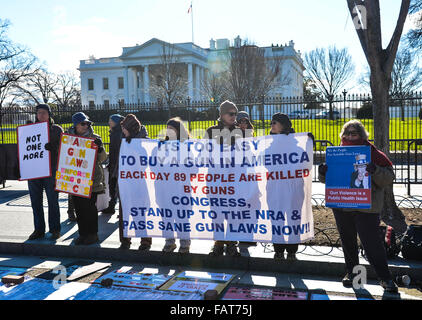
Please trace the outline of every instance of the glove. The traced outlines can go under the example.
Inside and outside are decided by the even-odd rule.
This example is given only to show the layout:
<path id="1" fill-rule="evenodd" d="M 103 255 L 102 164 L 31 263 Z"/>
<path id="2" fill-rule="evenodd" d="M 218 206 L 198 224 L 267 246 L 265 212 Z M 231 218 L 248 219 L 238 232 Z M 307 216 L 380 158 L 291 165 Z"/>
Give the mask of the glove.
<path id="1" fill-rule="evenodd" d="M 322 175 L 326 175 L 327 170 L 328 172 L 328 168 L 327 164 L 320 164 L 318 168 L 318 173 Z"/>
<path id="2" fill-rule="evenodd" d="M 366 168 L 366 171 L 370 174 L 374 174 L 376 170 L 376 165 L 372 162 L 368 164 Z"/>
<path id="3" fill-rule="evenodd" d="M 310 132 L 308 132 L 308 137 L 310 137 L 313 141 L 314 143 L 315 141 L 314 135 Z"/>
<path id="4" fill-rule="evenodd" d="M 53 149 L 53 147 L 51 143 L 49 142 L 45 144 L 45 149 L 49 151 L 52 151 Z"/>
<path id="5" fill-rule="evenodd" d="M 95 143 L 98 147 L 102 147 L 103 144 L 100 138 L 96 138 L 94 141 L 94 145 Z"/>

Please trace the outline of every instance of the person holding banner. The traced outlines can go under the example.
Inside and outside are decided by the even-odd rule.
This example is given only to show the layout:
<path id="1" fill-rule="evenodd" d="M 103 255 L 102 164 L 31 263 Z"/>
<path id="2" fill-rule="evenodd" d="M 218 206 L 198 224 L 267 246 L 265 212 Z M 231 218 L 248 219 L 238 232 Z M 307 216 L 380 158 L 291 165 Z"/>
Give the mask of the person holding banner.
<path id="1" fill-rule="evenodd" d="M 248 113 L 244 111 L 240 111 L 237 116 L 236 118 L 236 122 L 239 127 L 242 131 L 243 133 L 243 137 L 245 138 L 254 136 L 254 128 L 250 120 L 249 114 Z"/>
<path id="2" fill-rule="evenodd" d="M 55 177 L 54 173 L 56 170 L 58 156 L 60 141 L 60 136 L 63 130 L 60 126 L 54 123 L 49 105 L 45 104 L 40 104 L 36 106 L 36 122 L 48 122 L 49 129 L 50 141 L 45 145 L 45 149 L 50 152 L 50 165 L 52 173 L 50 177 L 31 180 L 28 180 L 28 187 L 34 218 L 34 225 L 35 229 L 33 233 L 29 236 L 28 240 L 33 240 L 43 238 L 45 234 L 45 225 L 43 205 L 43 190 L 45 190 L 48 203 L 48 222 L 51 235 L 50 239 L 55 240 L 59 238 L 61 229 L 60 222 L 60 212 L 58 200 L 58 193 L 55 189 Z"/>
<path id="3" fill-rule="evenodd" d="M 107 156 L 100 136 L 94 133 L 92 126 L 92 123 L 86 115 L 82 112 L 77 112 L 72 117 L 73 126 L 67 131 L 71 134 L 82 137 L 95 139 L 94 142 L 98 147 L 96 161 L 94 171 L 92 190 L 90 198 L 81 197 L 73 194 L 71 198 L 72 198 L 77 220 L 79 236 L 75 241 L 75 245 L 90 245 L 98 242 L 98 213 L 96 205 L 97 195 L 104 192 L 105 188 L 104 175 L 101 163 L 106 160 Z"/>
<path id="4" fill-rule="evenodd" d="M 292 127 L 292 123 L 287 115 L 282 113 L 277 113 L 272 116 L 271 127 L 270 135 L 283 134 L 287 135 L 291 133 L 295 133 L 295 131 Z M 276 244 L 275 242 L 274 247 L 275 254 L 274 255 L 274 259 L 279 260 L 284 260 L 284 252 L 286 251 L 288 260 L 296 260 L 296 253 L 298 250 L 298 244 Z"/>
<path id="5" fill-rule="evenodd" d="M 219 117 L 217 125 L 210 127 L 206 130 L 205 139 L 214 139 L 220 144 L 234 145 L 237 138 L 238 139 L 243 138 L 243 133 L 236 123 L 236 117 L 238 114 L 238 108 L 233 102 L 226 100 L 219 106 Z M 240 256 L 240 254 L 237 241 L 215 241 L 210 253 L 213 256 L 222 256 L 224 253 L 229 256 Z"/>
<path id="6" fill-rule="evenodd" d="M 133 138 L 148 139 L 148 133 L 146 128 L 140 122 L 137 117 L 133 114 L 129 114 L 121 121 L 122 137 L 125 138 L 126 142 L 130 143 Z M 122 207 L 119 195 L 119 188 L 117 184 L 117 195 L 119 198 L 119 237 L 121 244 L 119 249 L 129 249 L 131 244 L 131 238 L 124 237 L 123 230 L 123 214 Z M 148 251 L 152 244 L 152 238 L 148 237 L 143 237 L 145 238 L 141 238 L 141 243 L 139 247 L 139 251 Z M 118 160 L 113 172 L 113 178 L 118 179 L 119 169 L 119 165 Z"/>
<path id="7" fill-rule="evenodd" d="M 372 201 L 370 209 L 343 209 L 333 208 L 333 211 L 341 241 L 344 254 L 347 273 L 342 281 L 343 285 L 347 287 L 351 287 L 353 283 L 354 271 L 355 267 L 359 265 L 359 256 L 357 240 L 358 234 L 368 259 L 380 280 L 380 285 L 384 288 L 386 292 L 396 293 L 398 290 L 396 285 L 388 268 L 387 256 L 383 241 L 380 232 L 380 214 L 383 208 L 384 202 L 384 189 L 389 186 L 392 186 L 395 176 L 390 159 L 381 151 L 368 141 L 369 135 L 360 121 L 356 120 L 351 120 L 344 125 L 340 134 L 341 142 L 341 146 L 370 146 L 371 152 L 371 162 L 366 165 L 366 171 L 371 177 L 371 197 Z M 321 164 L 318 169 L 319 179 L 321 182 L 325 183 L 326 174 L 329 169 L 326 164 Z M 364 159 L 360 157 L 357 161 L 363 162 Z"/>
<path id="8" fill-rule="evenodd" d="M 185 126 L 182 121 L 179 117 L 174 117 L 176 118 L 169 119 L 167 123 L 167 127 L 166 136 L 165 140 L 175 140 L 184 141 L 189 139 L 190 135 L 188 130 Z M 164 253 L 169 253 L 174 251 L 177 247 L 174 238 L 167 238 L 163 250 Z M 189 253 L 191 241 L 188 239 L 180 239 L 180 245 L 179 252 L 184 254 Z"/>
<path id="9" fill-rule="evenodd" d="M 120 123 L 125 118 L 118 114 L 114 114 L 109 117 L 110 138 L 109 153 L 109 163 L 108 167 L 109 175 L 109 192 L 110 198 L 108 207 L 101 212 L 104 214 L 114 214 L 115 210 L 115 206 L 117 201 L 116 186 L 117 188 L 117 178 L 113 177 L 113 173 L 118 161 L 120 147 L 122 136 L 122 131 Z"/>

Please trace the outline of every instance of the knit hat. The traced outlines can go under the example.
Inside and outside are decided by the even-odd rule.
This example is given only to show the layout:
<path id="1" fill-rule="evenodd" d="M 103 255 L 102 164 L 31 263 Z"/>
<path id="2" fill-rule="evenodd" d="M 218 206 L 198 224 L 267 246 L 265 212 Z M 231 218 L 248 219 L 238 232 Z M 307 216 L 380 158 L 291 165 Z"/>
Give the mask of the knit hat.
<path id="1" fill-rule="evenodd" d="M 275 121 L 279 122 L 283 127 L 283 132 L 286 132 L 291 133 L 292 131 L 292 124 L 289 118 L 286 114 L 281 113 L 277 113 L 272 116 L 272 120 Z"/>
<path id="2" fill-rule="evenodd" d="M 114 114 L 110 116 L 109 119 L 116 123 L 116 124 L 120 124 L 120 122 L 125 118 L 119 114 Z"/>
<path id="3" fill-rule="evenodd" d="M 238 108 L 237 107 L 233 102 L 226 100 L 221 104 L 219 108 L 219 112 L 220 116 L 229 112 L 233 109 L 236 113 L 238 112 Z"/>
<path id="4" fill-rule="evenodd" d="M 237 116 L 236 119 L 237 123 L 238 122 L 243 119 L 245 119 L 250 120 L 249 115 L 248 113 L 244 111 L 240 111 Z"/>
<path id="5" fill-rule="evenodd" d="M 79 113 L 75 113 L 72 117 L 72 121 L 75 127 L 76 127 L 76 125 L 82 122 L 85 122 L 92 123 L 92 121 L 90 121 L 87 115 L 82 112 L 77 112 Z"/>
<path id="6" fill-rule="evenodd" d="M 50 116 L 51 114 L 51 110 L 49 105 L 47 104 L 38 104 L 36 107 L 36 113 L 39 109 L 43 109 L 49 112 L 48 113 Z"/>
<path id="7" fill-rule="evenodd" d="M 140 131 L 141 127 L 141 123 L 140 122 L 134 114 L 129 114 L 122 120 L 121 125 L 124 128 L 128 131 L 131 137 L 133 137 L 137 135 Z"/>

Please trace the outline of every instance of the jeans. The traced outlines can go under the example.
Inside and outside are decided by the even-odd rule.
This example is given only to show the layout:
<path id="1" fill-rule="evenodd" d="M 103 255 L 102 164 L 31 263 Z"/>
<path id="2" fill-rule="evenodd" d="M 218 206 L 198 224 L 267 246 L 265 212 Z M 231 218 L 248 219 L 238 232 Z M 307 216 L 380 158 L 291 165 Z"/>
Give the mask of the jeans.
<path id="1" fill-rule="evenodd" d="M 58 192 L 54 191 L 55 183 L 55 179 L 54 174 L 52 177 L 37 179 L 28 181 L 28 186 L 30 197 L 32 209 L 33 209 L 34 223 L 35 230 L 42 232 L 45 232 L 46 225 L 45 224 L 43 204 L 43 190 L 45 189 L 46 194 L 48 202 L 48 223 L 50 232 L 58 232 L 61 230 L 60 219 L 60 212 L 58 200 Z"/>

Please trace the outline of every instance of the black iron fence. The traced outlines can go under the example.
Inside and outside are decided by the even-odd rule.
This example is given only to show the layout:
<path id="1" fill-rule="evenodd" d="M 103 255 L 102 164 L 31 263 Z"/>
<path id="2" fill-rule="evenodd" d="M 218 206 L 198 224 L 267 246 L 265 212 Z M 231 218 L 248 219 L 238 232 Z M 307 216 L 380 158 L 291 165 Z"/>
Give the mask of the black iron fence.
<path id="1" fill-rule="evenodd" d="M 296 132 L 312 132 L 317 140 L 314 152 L 315 165 L 325 160 L 325 150 L 327 146 L 339 145 L 340 139 L 339 134 L 343 125 L 351 119 L 360 119 L 372 138 L 374 129 L 370 95 L 348 95 L 344 94 L 327 100 L 321 100 L 298 97 L 285 98 L 265 97 L 252 102 L 236 101 L 238 108 L 249 113 L 253 123 L 255 137 L 269 134 L 271 118 L 274 113 L 280 112 L 288 114 L 292 122 Z M 108 121 L 110 115 L 117 113 L 124 115 L 134 113 L 147 128 L 150 138 L 161 138 L 164 134 L 167 120 L 177 116 L 184 120 L 192 136 L 196 138 L 202 138 L 207 128 L 216 124 L 219 114 L 218 110 L 219 102 L 207 101 L 190 101 L 189 99 L 171 107 L 158 103 L 115 105 L 106 105 L 74 106 L 67 108 L 60 108 L 52 106 L 54 120 L 66 130 L 72 125 L 71 118 L 73 114 L 79 111 L 85 112 L 94 123 L 94 129 L 97 134 L 101 135 L 107 149 L 109 141 L 109 134 Z M 405 98 L 390 99 L 390 154 L 395 167 L 396 177 L 396 183 L 407 184 L 410 191 L 410 184 L 422 184 L 422 93 L 415 93 Z M 0 109 L 0 144 L 11 144 L 16 143 L 16 126 L 35 120 L 35 107 L 14 107 Z M 318 179 L 315 173 L 314 180 Z"/>

